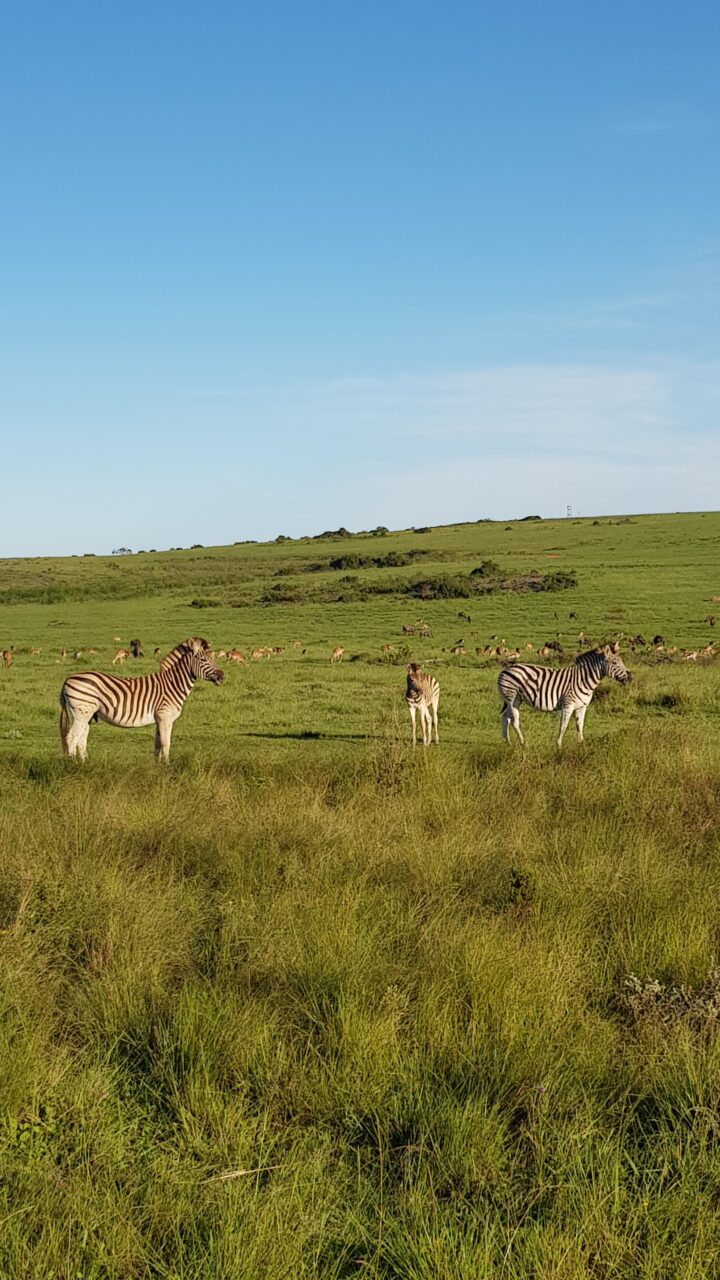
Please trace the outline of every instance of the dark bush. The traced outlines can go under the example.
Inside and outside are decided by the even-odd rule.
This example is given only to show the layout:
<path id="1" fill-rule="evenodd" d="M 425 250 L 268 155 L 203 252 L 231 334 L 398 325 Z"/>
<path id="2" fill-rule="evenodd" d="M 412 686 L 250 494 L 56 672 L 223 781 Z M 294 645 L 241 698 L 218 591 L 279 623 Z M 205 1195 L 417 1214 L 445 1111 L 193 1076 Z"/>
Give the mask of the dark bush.
<path id="1" fill-rule="evenodd" d="M 477 577 L 486 578 L 499 576 L 500 572 L 500 568 L 497 563 L 489 559 L 485 559 L 476 568 L 472 570 L 470 576 L 474 578 Z"/>
<path id="2" fill-rule="evenodd" d="M 407 584 L 404 591 L 413 597 L 424 600 L 455 598 L 466 598 L 473 594 L 472 584 L 469 579 L 461 576 L 442 575 L 434 578 L 419 579 Z"/>

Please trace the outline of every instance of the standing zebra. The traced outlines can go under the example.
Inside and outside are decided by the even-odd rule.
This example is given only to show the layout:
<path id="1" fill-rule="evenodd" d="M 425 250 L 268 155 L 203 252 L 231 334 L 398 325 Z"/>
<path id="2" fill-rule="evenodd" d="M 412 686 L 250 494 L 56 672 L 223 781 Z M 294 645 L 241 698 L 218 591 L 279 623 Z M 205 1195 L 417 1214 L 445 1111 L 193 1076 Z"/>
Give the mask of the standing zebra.
<path id="1" fill-rule="evenodd" d="M 119 727 L 140 727 L 156 723 L 155 756 L 166 762 L 169 758 L 172 725 L 179 715 L 196 679 L 206 679 L 218 685 L 225 676 L 208 657 L 209 643 L 201 638 L 190 638 L 174 648 L 162 662 L 158 672 L 134 678 L 126 678 L 95 671 L 73 674 L 65 680 L 60 693 L 60 735 L 64 754 L 86 759 L 86 747 L 90 722 L 100 719 Z"/>
<path id="2" fill-rule="evenodd" d="M 557 745 L 561 746 L 564 733 L 573 714 L 576 718 L 579 742 L 583 740 L 583 726 L 585 714 L 596 687 L 605 676 L 623 684 L 629 683 L 632 678 L 619 655 L 619 645 L 615 643 L 579 655 L 571 666 L 555 669 L 532 664 L 516 663 L 505 668 L 498 677 L 497 686 L 503 699 L 502 716 L 502 737 L 508 742 L 511 723 L 515 729 L 521 742 L 525 741 L 520 728 L 520 704 L 524 701 L 535 709 L 560 712 L 560 725 Z"/>
<path id="3" fill-rule="evenodd" d="M 419 670 L 416 663 L 410 663 L 407 669 L 407 682 L 405 698 L 409 711 L 412 728 L 412 744 L 416 746 L 416 715 L 419 710 L 423 742 L 423 746 L 430 745 L 432 741 L 432 730 L 434 725 L 436 744 L 439 744 L 438 723 L 437 713 L 440 693 L 439 683 L 434 677 Z"/>

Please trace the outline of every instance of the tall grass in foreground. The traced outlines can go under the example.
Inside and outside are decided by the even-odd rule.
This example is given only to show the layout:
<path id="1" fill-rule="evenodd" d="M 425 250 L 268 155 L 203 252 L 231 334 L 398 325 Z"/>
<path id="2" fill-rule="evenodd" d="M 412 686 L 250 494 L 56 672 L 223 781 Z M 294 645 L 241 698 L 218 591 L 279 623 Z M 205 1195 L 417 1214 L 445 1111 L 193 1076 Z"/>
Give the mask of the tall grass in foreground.
<path id="1" fill-rule="evenodd" d="M 627 740 L 574 742 L 565 754 L 481 749 L 462 758 L 376 741 L 350 759 L 255 764 L 250 752 L 233 761 L 125 769 L 20 759 L 0 765 L 0 943 L 2 970 L 0 1275 L 38 1280 L 221 1277 L 246 1280 L 360 1276 L 428 1280 L 717 1277 L 720 1268 L 720 1065 L 715 978 L 719 933 L 720 750 L 668 720 Z"/>

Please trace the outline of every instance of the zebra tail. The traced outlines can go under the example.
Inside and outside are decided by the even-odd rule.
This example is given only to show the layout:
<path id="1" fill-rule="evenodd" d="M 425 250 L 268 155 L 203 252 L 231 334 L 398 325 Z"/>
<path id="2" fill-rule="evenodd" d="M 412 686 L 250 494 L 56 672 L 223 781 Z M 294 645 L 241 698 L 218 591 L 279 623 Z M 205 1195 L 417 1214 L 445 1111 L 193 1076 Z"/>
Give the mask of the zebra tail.
<path id="1" fill-rule="evenodd" d="M 68 736 L 70 725 L 70 720 L 66 703 L 64 689 L 60 694 L 60 733 L 62 749 L 64 755 L 68 755 Z"/>

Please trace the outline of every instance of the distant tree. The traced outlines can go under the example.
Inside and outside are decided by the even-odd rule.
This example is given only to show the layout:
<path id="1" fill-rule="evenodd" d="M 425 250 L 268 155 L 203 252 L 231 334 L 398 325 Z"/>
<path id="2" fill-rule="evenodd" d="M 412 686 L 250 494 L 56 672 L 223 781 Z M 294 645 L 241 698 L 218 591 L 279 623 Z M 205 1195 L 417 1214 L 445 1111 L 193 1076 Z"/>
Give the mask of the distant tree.
<path id="1" fill-rule="evenodd" d="M 126 547 L 120 547 L 112 550 L 112 555 L 116 556 L 121 555 L 132 555 L 133 553 L 131 549 Z"/>
<path id="2" fill-rule="evenodd" d="M 529 515 L 520 519 L 522 522 L 529 521 L 539 521 L 543 518 L 538 515 Z"/>

